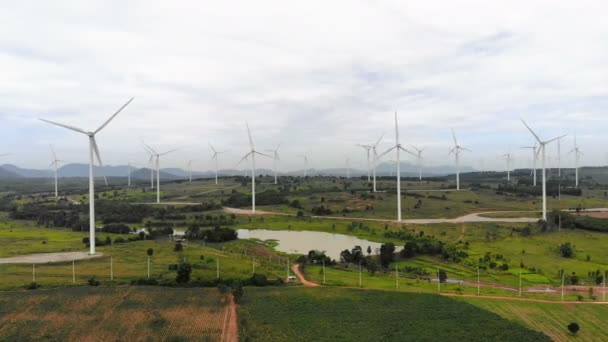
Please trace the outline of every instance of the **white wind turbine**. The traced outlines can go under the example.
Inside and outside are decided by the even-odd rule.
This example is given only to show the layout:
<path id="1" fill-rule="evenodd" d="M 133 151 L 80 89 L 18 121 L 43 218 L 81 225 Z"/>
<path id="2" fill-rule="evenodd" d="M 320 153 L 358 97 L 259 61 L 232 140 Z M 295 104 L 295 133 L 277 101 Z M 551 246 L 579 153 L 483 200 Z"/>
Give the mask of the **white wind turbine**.
<path id="1" fill-rule="evenodd" d="M 416 151 L 417 162 L 419 173 L 419 182 L 421 182 L 422 176 L 422 153 L 425 149 L 425 147 L 421 148 L 415 147 L 417 146 L 412 145 L 412 149 L 413 147 Z"/>
<path id="2" fill-rule="evenodd" d="M 377 147 L 383 138 L 384 136 L 384 132 L 374 145 L 372 145 L 373 159 L 372 167 L 373 169 L 373 192 L 376 192 L 376 169 L 377 163 L 380 158 L 380 157 L 377 152 Z"/>
<path id="3" fill-rule="evenodd" d="M 397 151 L 396 152 L 397 174 L 396 172 L 397 188 L 397 220 L 401 221 L 402 214 L 401 209 L 401 186 L 400 182 L 401 178 L 400 167 L 400 152 L 403 151 L 412 155 L 416 156 L 414 153 L 402 147 L 399 141 L 399 131 L 397 118 L 397 114 L 395 111 L 395 145 L 386 151 L 380 156 L 382 156 L 388 153 L 393 150 Z"/>
<path id="4" fill-rule="evenodd" d="M 558 176 L 561 180 L 561 138 L 557 140 L 557 162 L 558 172 Z"/>
<path id="5" fill-rule="evenodd" d="M 304 164 L 304 177 L 307 177 L 308 165 L 308 157 L 305 153 L 304 155 L 298 155 L 297 157 L 303 158 Z"/>
<path id="6" fill-rule="evenodd" d="M 144 149 L 149 155 L 148 165 L 150 170 L 150 175 L 151 189 L 154 189 L 154 158 L 155 158 L 154 154 L 150 151 L 144 146 Z"/>
<path id="7" fill-rule="evenodd" d="M 194 160 L 188 160 L 187 166 L 188 170 L 188 178 L 190 184 L 192 181 L 192 162 L 196 161 Z"/>
<path id="8" fill-rule="evenodd" d="M 100 166 L 103 166 L 100 156 L 99 150 L 95 139 L 95 135 L 108 125 L 133 99 L 132 98 L 128 101 L 96 130 L 92 132 L 86 131 L 82 129 L 67 125 L 43 119 L 39 120 L 62 127 L 87 135 L 89 142 L 89 225 L 90 233 L 89 242 L 91 255 L 95 255 L 95 212 L 94 205 L 95 201 L 94 178 L 94 158 L 96 158 Z"/>
<path id="9" fill-rule="evenodd" d="M 506 164 L 507 178 L 507 182 L 510 182 L 510 169 L 512 160 L 512 155 L 509 151 L 509 153 L 503 155 L 502 157 L 505 158 Z"/>
<path id="10" fill-rule="evenodd" d="M 250 131 L 248 124 L 246 123 L 247 130 L 250 146 L 250 151 L 245 155 L 242 158 L 237 165 L 241 163 L 242 161 L 247 160 L 251 155 L 251 172 L 252 194 L 252 213 L 255 213 L 255 156 L 256 154 L 268 157 L 270 156 L 260 152 L 256 151 L 255 148 Z"/>
<path id="11" fill-rule="evenodd" d="M 466 151 L 471 152 L 470 150 L 458 144 L 455 134 L 454 130 L 452 128 L 452 133 L 454 144 L 454 148 L 448 153 L 450 154 L 454 154 L 455 157 L 456 175 L 457 190 L 460 190 L 460 178 L 459 180 L 460 168 L 459 161 L 460 155 L 460 151 Z"/>
<path id="12" fill-rule="evenodd" d="M 576 135 L 574 137 L 574 148 L 568 153 L 574 153 L 575 165 L 575 187 L 578 188 L 579 184 L 579 170 L 580 156 L 585 154 L 580 150 L 580 149 L 577 144 Z"/>
<path id="13" fill-rule="evenodd" d="M 281 144 L 278 144 L 275 149 L 269 149 L 265 151 L 270 152 L 274 153 L 273 154 L 273 166 L 274 180 L 274 184 L 276 184 L 278 183 L 277 178 L 277 165 L 279 160 L 280 162 L 280 157 L 278 153 Z"/>
<path id="14" fill-rule="evenodd" d="M 370 145 L 358 144 L 356 145 L 366 150 L 367 163 L 367 167 L 368 181 L 369 183 L 371 180 L 370 152 L 374 146 Z"/>
<path id="15" fill-rule="evenodd" d="M 521 121 L 531 133 L 537 141 L 539 145 L 535 158 L 538 154 L 542 152 L 541 156 L 542 176 L 542 194 L 543 210 L 542 208 L 543 220 L 546 221 L 547 219 L 546 196 L 546 181 L 545 158 L 545 148 L 547 144 L 551 142 L 559 139 L 567 135 L 563 135 L 549 140 L 542 141 L 539 137 L 527 124 L 522 118 Z"/>
<path id="16" fill-rule="evenodd" d="M 533 175 L 533 186 L 537 186 L 537 170 L 536 166 L 537 158 L 537 151 L 538 147 L 537 147 L 536 143 L 532 146 L 526 146 L 521 148 L 525 149 L 529 149 L 532 150 L 532 160 L 531 171 L 531 175 Z"/>
<path id="17" fill-rule="evenodd" d="M 55 195 L 55 199 L 58 199 L 58 164 L 63 161 L 58 159 L 52 145 L 50 145 L 50 147 L 53 159 L 52 163 L 48 166 L 54 168 L 54 177 Z"/>
<path id="18" fill-rule="evenodd" d="M 153 148 L 146 144 L 142 142 L 144 146 L 150 153 L 155 158 L 156 174 L 156 179 L 157 185 L 156 183 L 157 197 L 157 204 L 160 204 L 160 157 L 176 151 L 176 149 L 174 149 L 161 153 L 156 152 Z"/>
<path id="19" fill-rule="evenodd" d="M 215 183 L 217 186 L 218 182 L 218 178 L 219 166 L 218 158 L 219 154 L 225 153 L 225 151 L 217 151 L 211 143 L 209 143 L 209 147 L 210 147 L 213 153 L 212 154 L 212 160 L 214 160 L 215 164 Z"/>
<path id="20" fill-rule="evenodd" d="M 132 168 L 132 164 L 129 162 L 127 165 L 127 169 L 128 183 L 128 187 L 131 187 L 131 178 Z"/>

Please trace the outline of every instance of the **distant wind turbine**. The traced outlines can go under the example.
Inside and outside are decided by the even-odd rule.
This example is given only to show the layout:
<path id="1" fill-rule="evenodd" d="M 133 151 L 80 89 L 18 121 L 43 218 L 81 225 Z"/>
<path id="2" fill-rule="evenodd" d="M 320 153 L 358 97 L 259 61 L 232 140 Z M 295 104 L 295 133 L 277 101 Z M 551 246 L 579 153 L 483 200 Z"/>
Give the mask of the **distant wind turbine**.
<path id="1" fill-rule="evenodd" d="M 209 147 L 210 147 L 213 153 L 212 154 L 212 159 L 214 160 L 215 164 L 215 183 L 217 186 L 218 182 L 218 178 L 219 166 L 218 158 L 219 154 L 225 153 L 225 151 L 217 151 L 211 143 L 209 143 Z"/>
<path id="2" fill-rule="evenodd" d="M 252 213 L 255 213 L 255 156 L 256 154 L 268 157 L 270 156 L 260 152 L 256 151 L 252 138 L 248 123 L 246 123 L 247 130 L 250 146 L 250 151 L 245 155 L 242 158 L 239 162 L 239 165 L 243 161 L 248 159 L 248 157 L 251 157 L 251 171 L 252 193 Z"/>
<path id="3" fill-rule="evenodd" d="M 417 163 L 419 172 L 419 182 L 421 182 L 422 178 L 422 153 L 425 149 L 425 147 L 421 148 L 419 148 L 415 146 L 412 145 L 412 148 L 416 150 Z"/>
<path id="4" fill-rule="evenodd" d="M 157 204 L 160 204 L 160 157 L 176 151 L 176 149 L 174 149 L 161 153 L 159 153 L 147 144 L 143 143 L 145 148 L 153 155 L 155 159 L 156 173 L 156 179 L 157 185 L 156 183 L 157 197 Z"/>
<path id="5" fill-rule="evenodd" d="M 579 170 L 580 156 L 585 154 L 580 150 L 580 149 L 578 145 L 577 146 L 576 134 L 574 137 L 574 148 L 568 153 L 574 153 L 575 165 L 575 187 L 578 188 L 579 184 Z"/>
<path id="6" fill-rule="evenodd" d="M 307 177 L 308 165 L 308 157 L 305 153 L 304 155 L 298 155 L 298 157 L 303 158 L 304 164 L 304 177 Z"/>
<path id="7" fill-rule="evenodd" d="M 63 161 L 58 159 L 56 154 L 52 145 L 50 145 L 51 152 L 52 154 L 53 160 L 49 167 L 53 167 L 54 171 L 54 177 L 55 195 L 55 199 L 58 199 L 58 164 Z"/>
<path id="8" fill-rule="evenodd" d="M 144 146 L 144 149 L 149 155 L 148 165 L 150 170 L 150 175 L 151 189 L 154 189 L 154 158 L 155 158 L 154 154 L 150 151 Z"/>
<path id="9" fill-rule="evenodd" d="M 346 156 L 344 157 L 346 157 L 345 161 L 346 177 L 348 179 L 350 179 L 350 158 Z"/>
<path id="10" fill-rule="evenodd" d="M 401 206 L 401 186 L 400 182 L 401 178 L 400 165 L 400 152 L 403 151 L 412 155 L 416 156 L 414 153 L 402 147 L 399 140 L 399 132 L 397 114 L 395 111 L 395 145 L 386 151 L 380 156 L 382 156 L 388 153 L 393 150 L 397 151 L 396 152 L 397 174 L 396 172 L 397 188 L 397 219 L 400 223 L 402 217 Z"/>
<path id="11" fill-rule="evenodd" d="M 454 144 L 454 148 L 448 153 L 450 154 L 454 154 L 455 159 L 456 173 L 456 180 L 457 190 L 460 190 L 460 178 L 459 180 L 460 168 L 459 161 L 460 155 L 460 151 L 466 151 L 471 152 L 470 150 L 458 144 L 454 130 L 452 128 L 452 133 Z"/>
<path id="12" fill-rule="evenodd" d="M 380 158 L 380 157 L 377 152 L 377 148 L 384 136 L 384 132 L 374 145 L 372 145 L 373 159 L 372 167 L 373 171 L 373 192 L 377 192 L 376 185 L 376 169 L 377 163 Z"/>
<path id="13" fill-rule="evenodd" d="M 128 187 L 131 187 L 131 182 L 132 164 L 129 162 L 127 165 L 128 184 Z"/>
<path id="14" fill-rule="evenodd" d="M 510 152 L 508 153 L 503 155 L 502 157 L 505 158 L 506 164 L 507 178 L 507 182 L 510 182 L 510 169 L 512 158 L 512 156 Z"/>
<path id="15" fill-rule="evenodd" d="M 187 166 L 188 168 L 188 175 L 189 183 L 193 182 L 192 181 L 192 162 L 196 160 L 188 160 Z"/>
<path id="16" fill-rule="evenodd" d="M 273 166 L 274 180 L 274 184 L 276 184 L 278 183 L 277 178 L 277 165 L 279 160 L 280 162 L 280 157 L 278 153 L 281 144 L 278 144 L 275 149 L 269 149 L 265 151 L 270 152 L 274 153 L 273 154 Z"/>
<path id="17" fill-rule="evenodd" d="M 525 149 L 529 149 L 532 150 L 532 160 L 531 171 L 531 175 L 533 175 L 533 186 L 537 186 L 537 171 L 536 164 L 538 157 L 537 148 L 538 150 L 536 143 L 532 146 L 526 146 L 521 148 Z"/>
<path id="18" fill-rule="evenodd" d="M 374 146 L 370 145 L 358 144 L 356 145 L 366 150 L 367 162 L 367 166 L 368 182 L 372 181 L 371 180 L 371 171 L 370 152 Z"/>
<path id="19" fill-rule="evenodd" d="M 86 131 L 82 129 L 44 119 L 39 119 L 42 121 L 78 132 L 88 136 L 89 144 L 89 223 L 90 235 L 89 239 L 90 249 L 90 254 L 95 256 L 95 211 L 94 206 L 95 200 L 94 177 L 94 158 L 96 158 L 100 166 L 103 166 L 100 156 L 99 150 L 95 139 L 95 135 L 108 125 L 133 99 L 132 98 L 128 101 L 96 130 L 92 132 Z"/>
<path id="20" fill-rule="evenodd" d="M 537 141 L 539 145 L 538 149 L 537 154 L 541 153 L 542 178 L 542 194 L 543 210 L 542 208 L 543 214 L 543 220 L 546 221 L 547 219 L 546 196 L 546 184 L 545 155 L 545 148 L 547 144 L 554 141 L 566 136 L 567 135 L 563 135 L 549 140 L 542 141 L 539 137 L 527 124 L 522 118 L 521 120 L 522 122 L 534 137 Z"/>

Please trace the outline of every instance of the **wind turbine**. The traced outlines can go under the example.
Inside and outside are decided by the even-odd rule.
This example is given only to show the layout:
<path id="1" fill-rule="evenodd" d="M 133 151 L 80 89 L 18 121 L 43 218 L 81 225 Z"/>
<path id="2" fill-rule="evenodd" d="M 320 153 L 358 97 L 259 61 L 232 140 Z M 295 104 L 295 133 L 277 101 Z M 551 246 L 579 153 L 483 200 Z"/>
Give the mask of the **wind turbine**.
<path id="1" fill-rule="evenodd" d="M 225 151 L 217 151 L 210 142 L 209 144 L 209 148 L 210 147 L 213 153 L 212 156 L 213 161 L 214 159 L 215 165 L 215 183 L 217 186 L 218 182 L 218 167 L 219 169 L 218 162 L 218 158 L 219 154 L 225 153 Z"/>
<path id="2" fill-rule="evenodd" d="M 579 170 L 580 156 L 585 154 L 580 150 L 580 149 L 577 144 L 576 135 L 574 137 L 574 148 L 568 153 L 573 153 L 574 151 L 575 163 L 575 187 L 578 188 L 579 184 Z"/>
<path id="3" fill-rule="evenodd" d="M 450 154 L 454 154 L 455 158 L 456 172 L 456 180 L 457 190 L 460 190 L 460 181 L 459 177 L 460 169 L 459 161 L 460 151 L 466 151 L 471 152 L 470 150 L 458 144 L 455 134 L 454 130 L 452 128 L 452 133 L 454 144 L 454 148 L 448 153 Z"/>
<path id="4" fill-rule="evenodd" d="M 356 145 L 366 150 L 367 160 L 368 181 L 369 183 L 371 180 L 371 175 L 370 156 L 370 151 L 371 151 L 373 147 L 372 145 L 368 145 L 358 144 Z"/>
<path id="5" fill-rule="evenodd" d="M 150 171 L 150 175 L 151 189 L 154 189 L 154 154 L 150 151 L 144 146 L 145 151 L 149 154 L 148 166 L 149 166 Z"/>
<path id="6" fill-rule="evenodd" d="M 95 201 L 94 178 L 94 158 L 96 158 L 100 166 L 103 166 L 100 156 L 99 150 L 95 139 L 95 135 L 108 125 L 134 98 L 131 98 L 117 111 L 95 131 L 91 132 L 75 127 L 43 119 L 39 120 L 62 127 L 87 135 L 89 142 L 89 225 L 90 233 L 89 242 L 91 255 L 95 255 L 95 212 L 94 205 Z"/>
<path id="7" fill-rule="evenodd" d="M 129 162 L 127 165 L 128 181 L 128 187 L 131 187 L 131 176 L 132 170 L 131 172 L 132 166 L 133 165 Z"/>
<path id="8" fill-rule="evenodd" d="M 412 145 L 412 149 L 413 147 L 416 151 L 417 161 L 419 172 L 419 182 L 421 182 L 422 176 L 422 152 L 424 151 L 425 147 L 421 148 L 415 147 L 417 146 Z"/>
<path id="9" fill-rule="evenodd" d="M 386 151 L 380 156 L 382 156 L 388 153 L 393 150 L 396 150 L 396 154 L 397 172 L 396 176 L 397 184 L 397 219 L 400 223 L 402 217 L 401 206 L 401 186 L 400 182 L 401 178 L 400 167 L 400 150 L 410 154 L 416 156 L 414 153 L 402 147 L 399 141 L 399 130 L 398 125 L 397 114 L 395 111 L 395 145 Z"/>
<path id="10" fill-rule="evenodd" d="M 196 160 L 188 160 L 187 166 L 188 168 L 188 175 L 189 183 L 193 182 L 192 181 L 192 162 Z"/>
<path id="11" fill-rule="evenodd" d="M 526 149 L 531 149 L 532 151 L 532 158 L 531 175 L 533 175 L 533 186 L 537 185 L 536 163 L 537 159 L 537 148 L 536 143 L 532 146 L 526 146 L 521 148 Z"/>
<path id="12" fill-rule="evenodd" d="M 153 148 L 146 144 L 142 142 L 144 146 L 150 153 L 155 159 L 156 173 L 156 179 L 157 185 L 156 183 L 157 195 L 157 204 L 160 204 L 160 157 L 168 154 L 172 152 L 176 151 L 176 149 L 174 149 L 161 153 L 156 152 Z"/>
<path id="13" fill-rule="evenodd" d="M 265 151 L 270 152 L 274 153 L 273 154 L 273 164 L 274 180 L 274 184 L 276 184 L 278 183 L 277 178 L 277 164 L 280 159 L 278 152 L 279 148 L 280 148 L 281 144 L 278 144 L 275 149 L 269 149 Z"/>
<path id="14" fill-rule="evenodd" d="M 522 118 L 521 120 L 522 122 L 535 138 L 539 144 L 538 149 L 536 152 L 537 155 L 535 157 L 542 151 L 541 163 L 542 169 L 542 193 L 543 199 L 542 197 L 543 203 L 543 220 L 545 221 L 547 220 L 546 205 L 546 182 L 545 159 L 545 148 L 547 144 L 551 142 L 559 139 L 567 135 L 563 135 L 549 140 L 542 141 L 539 137 L 527 124 Z"/>
<path id="15" fill-rule="evenodd" d="M 252 213 L 255 213 L 255 156 L 256 154 L 268 157 L 270 156 L 260 152 L 256 151 L 254 145 L 248 124 L 246 123 L 247 130 L 250 146 L 250 151 L 245 155 L 242 158 L 237 165 L 241 163 L 244 160 L 248 160 L 248 157 L 251 156 L 251 171 L 252 193 Z"/>
<path id="16" fill-rule="evenodd" d="M 510 152 L 508 153 L 503 155 L 502 157 L 504 157 L 506 161 L 507 181 L 508 182 L 510 182 L 510 167 L 512 159 L 512 156 Z"/>
<path id="17" fill-rule="evenodd" d="M 58 199 L 58 166 L 59 162 L 63 162 L 64 161 L 58 159 L 52 145 L 50 145 L 50 147 L 52 154 L 53 160 L 49 167 L 53 166 L 54 168 L 54 175 L 55 195 L 55 199 Z"/>
<path id="18" fill-rule="evenodd" d="M 374 145 L 372 145 L 372 150 L 374 159 L 373 160 L 372 166 L 373 170 L 373 192 L 376 192 L 376 168 L 377 162 L 380 158 L 377 152 L 377 147 L 383 138 L 384 136 L 384 132 Z"/>
<path id="19" fill-rule="evenodd" d="M 306 155 L 298 155 L 297 157 L 303 158 L 304 164 L 304 177 L 307 177 L 308 165 L 308 156 Z"/>

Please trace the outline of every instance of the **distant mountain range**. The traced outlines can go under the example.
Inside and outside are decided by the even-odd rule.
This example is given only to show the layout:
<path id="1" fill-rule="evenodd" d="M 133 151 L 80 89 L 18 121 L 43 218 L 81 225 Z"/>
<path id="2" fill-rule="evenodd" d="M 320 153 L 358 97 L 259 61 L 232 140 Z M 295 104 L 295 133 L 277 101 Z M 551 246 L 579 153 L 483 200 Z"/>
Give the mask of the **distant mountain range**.
<path id="1" fill-rule="evenodd" d="M 22 168 L 11 164 L 0 165 L 0 179 L 13 178 L 40 178 L 53 177 L 53 170 L 48 170 Z M 58 170 L 58 176 L 62 178 L 81 178 L 88 177 L 89 168 L 88 164 L 72 163 L 61 166 Z M 95 165 L 94 171 L 96 176 L 117 177 L 127 177 L 128 171 L 128 165 L 112 165 L 100 167 Z M 189 175 L 188 171 L 180 168 L 165 168 L 160 170 L 160 179 L 167 180 L 187 179 Z M 422 167 L 422 176 L 443 176 L 455 173 L 454 166 L 434 166 Z M 311 176 L 321 175 L 332 176 L 343 176 L 347 174 L 345 168 L 330 168 L 326 169 L 307 169 L 307 174 Z M 376 171 L 377 176 L 388 176 L 394 174 L 397 166 L 393 163 L 383 162 L 377 166 Z M 401 162 L 401 172 L 404 177 L 418 175 L 418 167 L 414 164 L 407 162 Z M 146 168 L 132 169 L 131 177 L 135 179 L 150 179 L 150 169 Z M 218 172 L 222 176 L 245 175 L 245 170 L 223 169 Z M 211 178 L 215 176 L 215 171 L 192 172 L 193 178 Z M 367 175 L 367 170 L 349 169 L 350 176 L 362 176 Z M 298 171 L 280 172 L 281 175 L 304 176 L 304 170 L 296 170 Z M 274 172 L 269 169 L 256 169 L 256 175 L 270 175 Z M 472 167 L 462 166 L 460 171 L 464 173 L 476 171 Z"/>

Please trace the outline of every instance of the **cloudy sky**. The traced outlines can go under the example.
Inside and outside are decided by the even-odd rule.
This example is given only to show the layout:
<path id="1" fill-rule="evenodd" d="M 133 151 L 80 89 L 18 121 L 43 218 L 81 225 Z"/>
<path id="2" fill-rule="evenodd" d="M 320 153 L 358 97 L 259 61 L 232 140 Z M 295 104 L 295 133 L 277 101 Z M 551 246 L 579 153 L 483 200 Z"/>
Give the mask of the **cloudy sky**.
<path id="1" fill-rule="evenodd" d="M 608 7 L 604 1 L 557 2 L 553 1 L 208 1 L 0 1 L 0 152 L 12 152 L 1 161 L 41 169 L 50 163 L 49 143 L 54 145 L 61 160 L 87 162 L 86 137 L 36 120 L 41 117 L 93 130 L 132 96 L 136 98 L 97 138 L 105 164 L 145 163 L 147 159 L 140 143 L 142 139 L 160 150 L 180 148 L 163 161 L 163 166 L 185 166 L 188 159 L 196 159 L 196 169 L 210 169 L 208 142 L 228 151 L 220 165 L 232 168 L 248 148 L 245 122 L 249 122 L 257 149 L 269 149 L 281 143 L 282 168 L 295 170 L 303 166 L 296 155 L 309 153 L 312 168 L 342 167 L 347 154 L 352 166 L 363 168 L 366 154 L 354 144 L 373 142 L 386 133 L 379 150 L 387 149 L 394 140 L 393 111 L 399 114 L 402 143 L 427 146 L 425 162 L 434 165 L 450 163 L 451 128 L 455 129 L 460 142 L 472 150 L 463 157 L 464 163 L 479 168 L 505 168 L 500 155 L 512 150 L 516 166 L 529 166 L 530 152 L 519 147 L 532 144 L 532 138 L 518 119 L 523 117 L 546 138 L 569 133 L 562 143 L 563 163 L 572 165 L 572 158 L 564 152 L 572 148 L 574 133 L 585 154 L 582 159 L 586 165 L 606 164 L 606 129 L 608 122 L 608 21 L 604 20 Z M 271 160 L 261 160 L 259 165 L 270 168 Z M 555 159 L 555 145 L 547 151 Z"/>

